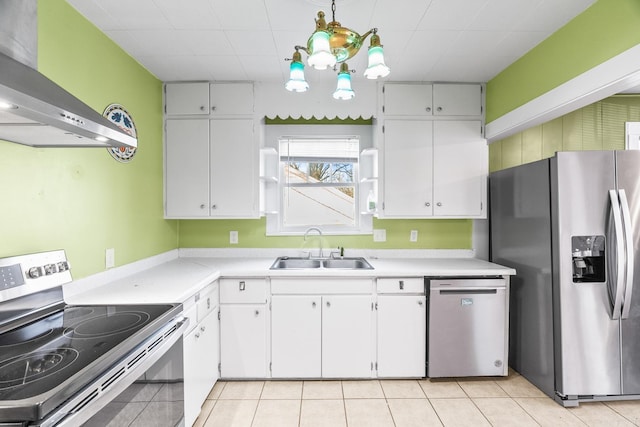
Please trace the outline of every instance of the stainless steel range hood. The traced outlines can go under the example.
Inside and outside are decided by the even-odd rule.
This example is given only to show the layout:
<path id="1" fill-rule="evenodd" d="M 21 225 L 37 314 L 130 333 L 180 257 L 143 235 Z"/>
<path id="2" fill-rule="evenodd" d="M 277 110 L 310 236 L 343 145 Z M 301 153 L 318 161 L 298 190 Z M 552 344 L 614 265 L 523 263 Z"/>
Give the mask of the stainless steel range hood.
<path id="1" fill-rule="evenodd" d="M 36 49 L 32 49 L 34 60 L 30 62 L 28 56 L 29 48 L 17 50 L 15 46 L 22 45 L 21 41 L 34 39 L 33 32 L 37 31 L 36 8 L 37 2 L 32 0 L 0 0 L 0 80 L 0 139 L 36 147 L 137 147 L 137 139 L 128 134 L 97 112 L 35 69 L 35 59 Z M 31 63 L 32 68 L 13 58 L 19 58 L 24 62 Z M 31 32 L 28 36 L 21 36 L 25 29 Z"/>

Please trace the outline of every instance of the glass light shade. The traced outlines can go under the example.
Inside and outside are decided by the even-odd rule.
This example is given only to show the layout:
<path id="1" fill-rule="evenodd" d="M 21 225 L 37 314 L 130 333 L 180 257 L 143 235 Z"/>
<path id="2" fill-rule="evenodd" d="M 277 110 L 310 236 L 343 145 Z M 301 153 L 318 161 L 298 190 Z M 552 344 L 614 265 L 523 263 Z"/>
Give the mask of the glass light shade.
<path id="1" fill-rule="evenodd" d="M 385 64 L 384 60 L 383 47 L 378 45 L 369 47 L 368 54 L 368 66 L 364 73 L 364 76 L 369 79 L 376 79 L 380 77 L 386 77 L 390 72 L 389 67 Z"/>
<path id="2" fill-rule="evenodd" d="M 286 82 L 285 87 L 288 91 L 299 92 L 304 92 L 308 90 L 309 86 L 305 79 L 304 74 L 304 66 L 301 62 L 297 61 L 293 61 L 290 66 L 290 76 L 288 81 Z"/>
<path id="3" fill-rule="evenodd" d="M 330 37 L 328 32 L 321 30 L 317 30 L 311 37 L 310 45 L 311 47 L 311 53 L 307 61 L 309 65 L 318 70 L 323 70 L 329 67 L 333 67 L 336 63 L 336 58 L 331 52 L 329 41 Z"/>
<path id="4" fill-rule="evenodd" d="M 333 99 L 348 100 L 354 98 L 355 94 L 351 87 L 351 77 L 349 71 L 343 72 L 342 70 L 338 75 L 337 82 L 337 86 L 336 90 L 333 94 Z"/>

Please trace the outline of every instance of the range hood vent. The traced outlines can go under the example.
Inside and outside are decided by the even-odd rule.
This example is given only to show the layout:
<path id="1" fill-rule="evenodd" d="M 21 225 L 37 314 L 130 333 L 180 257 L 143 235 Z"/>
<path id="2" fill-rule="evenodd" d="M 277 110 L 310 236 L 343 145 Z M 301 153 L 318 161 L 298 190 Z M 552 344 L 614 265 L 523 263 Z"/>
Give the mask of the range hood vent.
<path id="1" fill-rule="evenodd" d="M 80 100 L 36 70 L 37 48 L 37 0 L 0 0 L 0 139 L 36 147 L 137 147 L 137 139 L 124 131 Z"/>

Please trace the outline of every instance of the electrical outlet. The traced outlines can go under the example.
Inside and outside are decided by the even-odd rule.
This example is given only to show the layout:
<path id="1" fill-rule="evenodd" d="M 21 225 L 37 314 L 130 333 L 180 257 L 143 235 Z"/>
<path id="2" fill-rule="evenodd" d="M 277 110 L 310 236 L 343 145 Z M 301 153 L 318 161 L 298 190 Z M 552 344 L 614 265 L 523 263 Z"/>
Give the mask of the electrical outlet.
<path id="1" fill-rule="evenodd" d="M 115 249 L 113 248 L 107 248 L 105 252 L 105 268 L 108 269 L 113 268 L 115 265 Z"/>
<path id="2" fill-rule="evenodd" d="M 230 240 L 230 244 L 238 244 L 238 231 L 230 231 L 230 235 L 229 236 Z"/>
<path id="3" fill-rule="evenodd" d="M 373 232 L 373 238 L 374 242 L 385 242 L 386 240 L 386 229 L 374 229 Z"/>
<path id="4" fill-rule="evenodd" d="M 418 231 L 416 230 L 411 230 L 410 233 L 410 242 L 417 242 L 418 240 Z"/>

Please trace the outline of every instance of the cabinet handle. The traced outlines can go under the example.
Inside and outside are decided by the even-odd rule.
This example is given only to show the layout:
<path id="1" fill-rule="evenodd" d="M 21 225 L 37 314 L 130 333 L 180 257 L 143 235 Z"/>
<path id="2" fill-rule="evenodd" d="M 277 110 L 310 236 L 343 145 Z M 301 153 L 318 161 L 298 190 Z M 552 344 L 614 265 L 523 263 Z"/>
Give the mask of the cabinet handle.
<path id="1" fill-rule="evenodd" d="M 404 282 L 405 281 L 401 280 L 399 282 L 399 288 L 400 290 L 404 290 Z"/>
<path id="2" fill-rule="evenodd" d="M 428 207 L 430 207 L 430 202 L 425 202 L 425 206 Z"/>
<path id="3" fill-rule="evenodd" d="M 206 109 L 205 106 L 200 106 L 200 110 L 203 111 L 207 110 Z"/>
<path id="4" fill-rule="evenodd" d="M 240 281 L 239 284 L 239 291 L 245 291 L 246 287 L 245 281 Z"/>
<path id="5" fill-rule="evenodd" d="M 201 204 L 200 207 L 202 209 L 203 209 L 207 206 L 205 204 Z"/>
<path id="6" fill-rule="evenodd" d="M 328 300 L 326 304 L 327 307 L 331 307 L 331 304 Z"/>
<path id="7" fill-rule="evenodd" d="M 203 332 L 205 331 L 206 327 L 205 326 L 201 326 L 200 331 Z"/>
<path id="8" fill-rule="evenodd" d="M 213 206 L 212 204 L 212 209 L 217 209 L 217 205 L 215 203 Z"/>
<path id="9" fill-rule="evenodd" d="M 198 338 L 200 337 L 200 333 L 195 333 L 195 338 L 199 339 Z"/>
<path id="10" fill-rule="evenodd" d="M 211 304 L 210 303 L 210 297 L 208 297 L 207 300 L 207 309 L 210 309 Z"/>
<path id="11" fill-rule="evenodd" d="M 259 310 L 255 310 L 255 315 L 256 317 L 259 316 L 260 312 Z"/>
<path id="12" fill-rule="evenodd" d="M 443 107 L 437 107 L 437 111 L 439 112 L 443 111 Z"/>
<path id="13" fill-rule="evenodd" d="M 423 304 L 423 303 L 420 299 L 418 302 L 419 307 L 420 306 L 424 305 Z"/>
<path id="14" fill-rule="evenodd" d="M 426 107 L 426 112 L 431 112 L 431 107 Z"/>
<path id="15" fill-rule="evenodd" d="M 441 207 L 442 205 L 441 201 L 440 203 L 439 201 L 437 204 L 438 207 Z"/>
<path id="16" fill-rule="evenodd" d="M 217 110 L 216 109 L 216 106 L 212 106 L 211 109 L 213 111 Z"/>
<path id="17" fill-rule="evenodd" d="M 312 307 L 315 308 L 317 304 L 316 303 L 314 300 L 312 303 Z"/>

